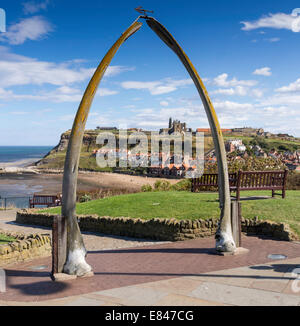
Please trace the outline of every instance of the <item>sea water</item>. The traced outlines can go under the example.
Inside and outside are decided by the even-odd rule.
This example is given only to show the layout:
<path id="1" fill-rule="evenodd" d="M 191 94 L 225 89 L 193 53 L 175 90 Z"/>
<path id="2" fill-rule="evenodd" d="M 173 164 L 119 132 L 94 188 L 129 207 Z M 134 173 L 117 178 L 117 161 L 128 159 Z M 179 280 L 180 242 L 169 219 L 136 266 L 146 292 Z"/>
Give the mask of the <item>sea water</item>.
<path id="1" fill-rule="evenodd" d="M 0 146 L 0 163 L 8 163 L 15 162 L 23 160 L 34 159 L 38 160 L 46 155 L 53 147 L 49 146 Z"/>
<path id="2" fill-rule="evenodd" d="M 18 175 L 17 179 L 15 184 L 10 182 L 9 184 L 1 183 L 0 186 L 0 207 L 11 207 L 24 208 L 28 207 L 29 198 L 36 192 L 42 190 L 42 186 L 32 186 L 30 187 L 25 184 L 22 184 L 22 175 Z M 0 167 L 1 163 L 5 164 L 9 163 L 12 167 L 13 165 L 19 166 L 26 165 L 26 163 L 31 162 L 37 161 L 45 156 L 53 147 L 49 146 L 0 146 Z"/>

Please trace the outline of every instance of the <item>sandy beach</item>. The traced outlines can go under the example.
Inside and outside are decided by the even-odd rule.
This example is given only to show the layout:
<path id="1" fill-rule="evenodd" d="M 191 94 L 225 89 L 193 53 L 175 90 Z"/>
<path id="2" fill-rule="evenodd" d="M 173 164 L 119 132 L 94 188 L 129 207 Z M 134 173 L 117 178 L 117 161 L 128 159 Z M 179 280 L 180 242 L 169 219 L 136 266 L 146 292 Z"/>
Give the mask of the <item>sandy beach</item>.
<path id="1" fill-rule="evenodd" d="M 158 180 L 165 180 L 161 178 L 150 178 L 138 176 L 132 176 L 123 174 L 98 172 L 79 172 L 78 181 L 78 191 L 91 191 L 97 189 L 113 190 L 120 189 L 131 191 L 139 191 L 142 185 L 147 184 L 153 185 Z M 0 174 L 0 189 L 14 188 L 20 190 L 25 194 L 40 193 L 45 193 L 49 194 L 56 193 L 61 193 L 62 189 L 62 174 L 56 174 L 42 173 L 38 174 L 24 173 L 6 173 L 4 174 Z M 166 179 L 173 184 L 178 182 L 180 180 Z"/>
<path id="2" fill-rule="evenodd" d="M 0 169 L 13 168 L 22 168 L 31 166 L 31 165 L 37 161 L 37 159 L 35 158 L 30 158 L 28 159 L 24 159 L 16 161 L 10 162 L 0 162 Z"/>

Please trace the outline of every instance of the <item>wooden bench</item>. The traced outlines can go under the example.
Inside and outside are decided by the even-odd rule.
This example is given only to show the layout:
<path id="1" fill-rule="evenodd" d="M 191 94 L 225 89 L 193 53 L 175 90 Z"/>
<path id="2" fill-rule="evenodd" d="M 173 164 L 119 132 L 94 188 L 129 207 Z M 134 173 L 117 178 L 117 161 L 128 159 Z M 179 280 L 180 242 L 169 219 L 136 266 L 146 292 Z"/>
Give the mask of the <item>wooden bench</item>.
<path id="1" fill-rule="evenodd" d="M 274 198 L 277 193 L 274 191 L 281 191 L 282 198 L 285 198 L 286 184 L 288 170 L 276 171 L 241 171 L 241 170 L 237 173 L 229 173 L 229 184 L 231 192 L 236 192 L 236 200 L 239 201 L 240 199 L 240 191 L 257 190 L 271 190 Z M 204 174 L 199 178 L 192 179 L 192 192 L 196 192 L 201 189 L 205 188 L 212 187 L 218 188 L 218 174 Z"/>
<path id="2" fill-rule="evenodd" d="M 34 208 L 36 206 L 48 206 L 46 207 L 60 206 L 61 204 L 61 195 L 48 195 L 38 194 L 34 194 L 32 199 L 29 199 L 29 206 L 30 208 Z"/>

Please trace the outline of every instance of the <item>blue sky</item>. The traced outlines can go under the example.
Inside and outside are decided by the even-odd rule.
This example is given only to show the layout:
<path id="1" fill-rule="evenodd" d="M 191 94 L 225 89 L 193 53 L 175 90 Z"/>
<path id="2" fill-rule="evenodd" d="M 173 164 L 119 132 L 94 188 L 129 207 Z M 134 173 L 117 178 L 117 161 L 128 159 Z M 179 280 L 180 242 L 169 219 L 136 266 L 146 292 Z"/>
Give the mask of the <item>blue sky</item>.
<path id="1" fill-rule="evenodd" d="M 62 132 L 70 128 L 81 98 L 91 76 L 104 55 L 120 35 L 139 15 L 133 8 L 140 6 L 154 11 L 153 16 L 166 26 L 191 59 L 207 87 L 223 128 L 248 126 L 257 127 L 276 133 L 282 132 L 300 136 L 300 8 L 300 1 L 220 1 L 194 1 L 164 0 L 112 1 L 30 0 L 26 1 L 4 0 L 0 5 L 6 12 L 7 20 L 6 33 L 0 33 L 0 145 L 56 145 Z M 143 27 L 120 48 L 102 82 L 93 104 L 86 128 L 94 128 L 99 125 L 106 126 L 124 126 L 155 130 L 167 125 L 169 116 L 186 122 L 193 128 L 209 126 L 197 92 L 188 75 L 177 58 L 143 22 Z"/>

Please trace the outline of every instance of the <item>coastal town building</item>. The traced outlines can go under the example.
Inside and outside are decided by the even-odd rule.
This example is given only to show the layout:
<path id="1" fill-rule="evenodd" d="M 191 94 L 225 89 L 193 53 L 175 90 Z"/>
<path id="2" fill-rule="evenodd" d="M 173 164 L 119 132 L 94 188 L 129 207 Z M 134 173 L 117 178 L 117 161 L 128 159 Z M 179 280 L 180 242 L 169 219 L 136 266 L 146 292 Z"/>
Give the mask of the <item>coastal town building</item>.
<path id="1" fill-rule="evenodd" d="M 169 121 L 169 123 L 168 128 L 164 128 L 160 129 L 160 134 L 165 133 L 169 134 L 178 133 L 192 132 L 192 130 L 191 128 L 187 128 L 186 123 L 182 123 L 178 120 L 173 120 L 170 116 Z"/>
<path id="2" fill-rule="evenodd" d="M 242 140 L 238 139 L 234 139 L 232 140 L 228 140 L 225 144 L 225 148 L 227 152 L 231 153 L 235 151 L 242 152 L 242 153 L 246 151 L 246 147 L 243 143 Z"/>
<path id="3" fill-rule="evenodd" d="M 129 149 L 119 149 L 107 151 L 105 147 L 93 151 L 92 156 L 96 157 L 97 153 L 106 155 L 110 154 L 110 158 L 116 158 L 117 165 L 124 160 L 128 161 L 126 166 L 134 168 L 138 161 L 138 165 L 147 168 L 147 175 L 152 176 L 177 177 L 179 178 L 185 176 L 187 172 L 193 171 L 195 169 L 192 157 L 185 157 L 184 165 L 174 154 L 166 153 L 161 149 L 156 153 L 150 152 L 137 154 L 133 151 Z M 278 160 L 285 165 L 288 169 L 300 172 L 300 151 L 283 151 L 280 148 L 267 151 L 264 146 L 260 144 L 259 139 L 267 138 L 269 136 L 276 137 L 273 134 L 266 132 L 262 129 L 257 129 L 245 127 L 245 128 L 222 129 L 223 133 L 232 134 L 242 134 L 243 136 L 252 134 L 252 139 L 259 141 L 254 145 L 248 142 L 246 147 L 238 135 L 234 138 L 226 140 L 225 145 L 226 152 L 235 156 L 230 159 L 238 160 L 247 158 L 253 155 L 259 158 L 272 158 Z M 159 129 L 161 135 L 168 134 L 189 132 L 193 130 L 187 127 L 186 123 L 183 123 L 178 120 L 170 118 L 168 128 Z M 217 161 L 215 150 L 213 148 L 205 154 L 204 160 L 205 164 L 213 166 Z M 196 131 L 205 133 L 207 135 L 211 135 L 211 130 L 208 128 L 197 128 Z M 114 129 L 114 127 L 98 127 L 98 130 L 109 130 Z M 134 132 L 142 130 L 137 128 L 130 128 L 128 132 Z M 278 134 L 282 137 L 290 135 Z"/>
<path id="4" fill-rule="evenodd" d="M 197 127 L 196 132 L 200 132 L 198 133 L 202 132 L 206 134 L 211 134 L 211 129 L 209 128 L 198 128 Z M 223 134 L 227 134 L 232 132 L 232 129 L 221 129 L 221 130 Z"/>
<path id="5" fill-rule="evenodd" d="M 260 128 L 242 127 L 244 128 L 235 128 L 231 129 L 232 134 L 233 133 L 238 134 L 245 136 L 270 136 L 273 134 L 269 133 L 265 133 L 264 129 Z"/>
<path id="6" fill-rule="evenodd" d="M 114 130 L 118 130 L 117 127 L 103 127 L 97 126 L 96 129 L 97 130 L 103 131 Z"/>

